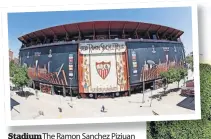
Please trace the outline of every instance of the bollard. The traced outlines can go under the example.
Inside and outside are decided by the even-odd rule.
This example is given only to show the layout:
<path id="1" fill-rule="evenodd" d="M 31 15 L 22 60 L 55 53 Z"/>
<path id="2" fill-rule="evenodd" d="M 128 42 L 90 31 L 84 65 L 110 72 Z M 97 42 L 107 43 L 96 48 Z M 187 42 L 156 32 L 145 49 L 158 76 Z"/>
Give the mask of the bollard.
<path id="1" fill-rule="evenodd" d="M 104 105 L 102 105 L 101 110 L 101 112 L 105 112 L 105 108 Z"/>
<path id="2" fill-rule="evenodd" d="M 62 108 L 58 107 L 60 113 L 62 113 Z"/>

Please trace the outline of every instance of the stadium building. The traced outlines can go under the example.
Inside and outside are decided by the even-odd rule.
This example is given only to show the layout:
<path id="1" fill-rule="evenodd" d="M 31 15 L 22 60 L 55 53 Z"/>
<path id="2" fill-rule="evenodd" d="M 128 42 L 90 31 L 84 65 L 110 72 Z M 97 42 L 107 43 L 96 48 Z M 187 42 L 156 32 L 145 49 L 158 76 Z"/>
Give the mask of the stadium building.
<path id="1" fill-rule="evenodd" d="M 183 66 L 184 62 L 183 62 L 185 55 L 183 43 L 181 42 L 180 37 L 184 32 L 180 30 L 170 27 L 142 22 L 120 21 L 94 21 L 90 22 L 84 22 L 61 25 L 36 31 L 26 34 L 18 38 L 22 43 L 19 55 L 20 64 L 28 67 L 28 75 L 33 81 L 33 87 L 39 88 L 42 92 L 51 94 L 60 93 L 64 95 L 72 94 L 81 96 L 83 98 L 96 98 L 109 97 L 128 96 L 132 93 L 139 92 L 145 88 L 151 87 L 154 89 L 161 87 L 160 72 L 166 71 L 172 67 Z"/>

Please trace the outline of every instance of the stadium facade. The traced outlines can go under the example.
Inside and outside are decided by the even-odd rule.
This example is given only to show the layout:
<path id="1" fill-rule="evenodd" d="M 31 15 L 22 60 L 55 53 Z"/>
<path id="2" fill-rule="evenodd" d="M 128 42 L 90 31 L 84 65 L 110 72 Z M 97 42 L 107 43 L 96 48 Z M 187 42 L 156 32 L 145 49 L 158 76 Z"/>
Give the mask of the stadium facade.
<path id="1" fill-rule="evenodd" d="M 20 63 L 28 67 L 28 76 L 34 81 L 33 86 L 40 89 L 45 93 L 54 94 L 60 92 L 65 95 L 74 93 L 84 98 L 95 98 L 110 97 L 127 96 L 136 91 L 144 90 L 142 88 L 152 87 L 154 89 L 161 87 L 160 72 L 166 71 L 172 67 L 183 66 L 183 63 L 185 55 L 183 43 L 181 42 L 180 37 L 184 32 L 174 28 L 159 25 L 140 22 L 122 21 L 92 21 L 90 22 L 84 22 L 61 25 L 40 30 L 29 33 L 18 38 L 22 43 L 19 55 Z"/>

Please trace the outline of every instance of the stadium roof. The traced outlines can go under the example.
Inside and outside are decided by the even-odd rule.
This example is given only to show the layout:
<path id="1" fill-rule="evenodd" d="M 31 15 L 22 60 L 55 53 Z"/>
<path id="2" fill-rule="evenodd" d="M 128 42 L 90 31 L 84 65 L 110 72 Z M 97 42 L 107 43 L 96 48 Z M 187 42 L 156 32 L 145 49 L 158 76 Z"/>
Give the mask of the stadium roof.
<path id="1" fill-rule="evenodd" d="M 87 22 L 83 22 L 68 24 L 61 25 L 47 28 L 35 31 L 24 35 L 18 38 L 23 44 L 36 43 L 34 42 L 42 43 L 46 41 L 48 39 L 50 39 L 54 41 L 59 41 L 64 40 L 66 41 L 71 40 L 98 39 L 95 37 L 102 35 L 107 35 L 106 39 L 110 39 L 113 37 L 117 37 L 121 36 L 123 38 L 134 38 L 138 39 L 139 38 L 149 37 L 153 34 L 152 33 L 157 35 L 159 39 L 170 39 L 170 38 L 175 40 L 181 36 L 184 32 L 180 30 L 170 27 L 160 25 L 141 22 L 125 21 L 91 21 Z M 118 33 L 118 36 L 114 36 L 117 35 Z"/>

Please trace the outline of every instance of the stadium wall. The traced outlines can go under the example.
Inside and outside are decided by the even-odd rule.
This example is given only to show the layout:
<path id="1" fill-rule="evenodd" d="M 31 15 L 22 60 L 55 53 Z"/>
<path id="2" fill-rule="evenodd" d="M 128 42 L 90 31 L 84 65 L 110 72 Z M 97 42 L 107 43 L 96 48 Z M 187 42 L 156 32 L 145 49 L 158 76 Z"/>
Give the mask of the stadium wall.
<path id="1" fill-rule="evenodd" d="M 67 88 L 71 87 L 77 90 L 79 85 L 78 68 L 78 51 L 79 43 L 71 44 L 49 46 L 33 48 L 23 49 L 20 50 L 20 61 L 21 65 L 24 65 L 28 67 L 28 73 L 29 77 L 33 79 L 34 81 L 55 86 L 59 86 Z M 128 65 L 128 78 L 130 86 L 141 85 L 143 81 L 151 80 L 155 80 L 159 76 L 152 75 L 154 76 L 142 80 L 143 71 L 148 70 L 149 73 L 153 65 L 147 63 L 150 61 L 157 65 L 165 66 L 171 64 L 181 64 L 185 56 L 184 47 L 181 42 L 153 42 L 153 40 L 148 42 L 140 41 L 125 41 L 126 47 L 127 57 L 126 62 Z M 104 43 L 108 43 L 106 40 Z"/>

